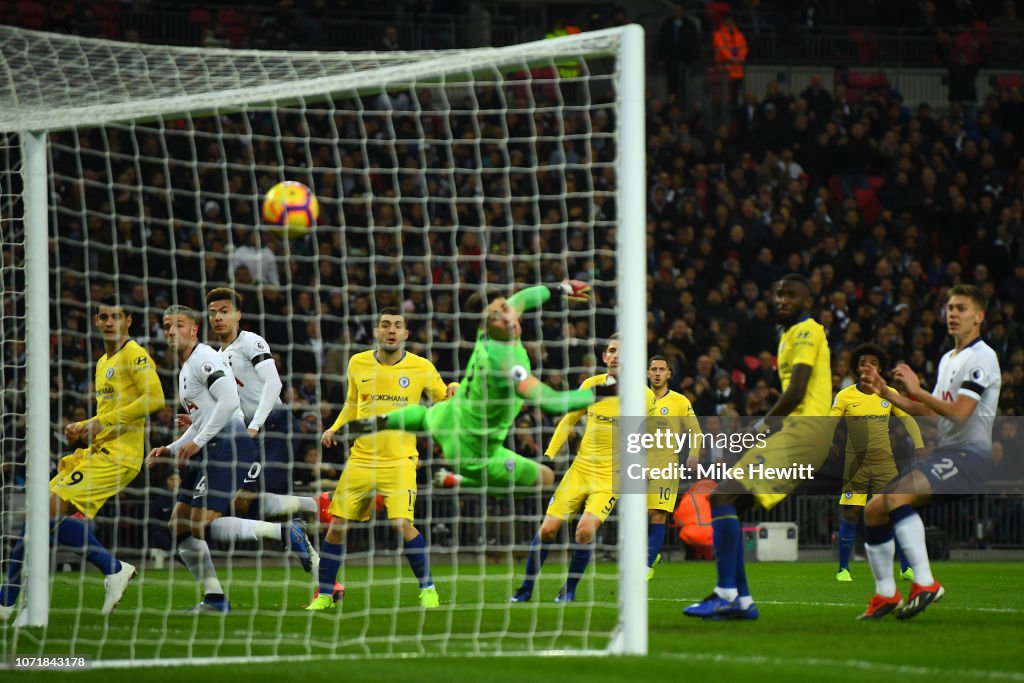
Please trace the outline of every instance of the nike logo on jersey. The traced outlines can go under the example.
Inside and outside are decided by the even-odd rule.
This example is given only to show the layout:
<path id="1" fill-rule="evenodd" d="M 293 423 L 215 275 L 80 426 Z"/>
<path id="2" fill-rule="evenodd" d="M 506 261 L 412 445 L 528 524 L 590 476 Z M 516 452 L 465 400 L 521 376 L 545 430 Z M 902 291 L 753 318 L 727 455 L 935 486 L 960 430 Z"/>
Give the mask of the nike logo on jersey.
<path id="1" fill-rule="evenodd" d="M 359 380 L 363 383 L 371 381 L 371 379 L 361 379 L 363 380 Z"/>

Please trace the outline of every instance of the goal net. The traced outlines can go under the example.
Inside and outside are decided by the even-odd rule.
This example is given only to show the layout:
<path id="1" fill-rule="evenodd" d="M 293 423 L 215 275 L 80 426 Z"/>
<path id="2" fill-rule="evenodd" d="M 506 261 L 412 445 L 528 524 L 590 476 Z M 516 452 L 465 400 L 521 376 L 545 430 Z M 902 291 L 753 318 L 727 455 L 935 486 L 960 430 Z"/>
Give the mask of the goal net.
<path id="1" fill-rule="evenodd" d="M 317 582 L 277 542 L 210 542 L 212 560 L 233 610 L 227 616 L 181 614 L 203 597 L 199 584 L 174 555 L 175 538 L 165 530 L 176 483 L 170 464 L 147 469 L 85 524 L 101 544 L 140 571 L 115 611 L 103 616 L 104 576 L 97 568 L 50 537 L 47 480 L 72 447 L 63 436 L 64 426 L 95 415 L 94 372 L 103 349 L 94 316 L 97 301 L 115 294 L 133 319 L 129 333 L 156 362 L 167 405 L 148 417 L 146 450 L 177 438 L 178 364 L 163 335 L 162 312 L 169 304 L 188 306 L 199 314 L 199 340 L 220 347 L 206 319 L 206 292 L 231 286 L 243 295 L 242 326 L 269 341 L 283 382 L 282 399 L 296 419 L 288 484 L 294 496 L 312 497 L 335 488 L 348 447 L 322 448 L 320 438 L 346 400 L 348 359 L 377 345 L 374 329 L 381 309 L 399 307 L 411 328 L 407 348 L 433 362 L 446 382 L 462 379 L 481 316 L 465 307 L 482 285 L 509 291 L 574 277 L 593 284 L 594 304 L 576 308 L 556 300 L 523 316 L 523 338 L 537 377 L 563 390 L 602 370 L 601 351 L 617 328 L 623 336 L 624 414 L 639 414 L 645 347 L 643 200 L 642 32 L 633 26 L 503 48 L 419 53 L 297 53 L 166 47 L 93 40 L 0 27 L 0 49 L 7 67 L 0 81 L 0 226 L 3 236 L 0 332 L 3 341 L 2 502 L 0 558 L 6 582 L 12 565 L 23 561 L 24 590 L 0 635 L 0 658 L 43 653 L 88 655 L 109 662 L 215 658 L 612 650 L 638 652 L 646 649 L 644 500 L 626 501 L 600 532 L 592 561 L 571 605 L 551 602 L 565 578 L 573 524 L 566 523 L 528 604 L 508 604 L 525 573 L 525 556 L 544 514 L 550 491 L 517 497 L 434 486 L 433 477 L 445 463 L 436 444 L 421 437 L 414 524 L 426 541 L 440 608 L 420 609 L 417 583 L 403 557 L 402 540 L 378 503 L 369 522 L 350 524 L 341 574 L 345 599 L 323 614 L 304 611 Z M 289 240 L 261 222 L 261 202 L 269 187 L 286 179 L 307 184 L 320 202 L 319 225 Z M 528 407 L 517 417 L 507 446 L 540 462 L 557 419 Z M 37 234 L 35 258 L 50 265 L 33 271 L 24 238 Z M 307 514 L 308 533 L 317 545 L 326 527 Z M 25 331 L 30 320 L 50 324 L 45 338 Z M 574 444 L 551 465 L 564 473 Z M 46 378 L 32 383 L 33 361 Z"/>

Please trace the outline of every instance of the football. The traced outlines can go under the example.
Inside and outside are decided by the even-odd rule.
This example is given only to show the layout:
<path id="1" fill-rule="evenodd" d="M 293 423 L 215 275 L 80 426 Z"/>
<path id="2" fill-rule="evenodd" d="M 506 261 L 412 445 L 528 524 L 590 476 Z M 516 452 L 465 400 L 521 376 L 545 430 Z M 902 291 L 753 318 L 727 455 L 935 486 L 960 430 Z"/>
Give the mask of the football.
<path id="1" fill-rule="evenodd" d="M 262 215 L 265 222 L 273 226 L 273 231 L 290 239 L 301 237 L 316 225 L 319 215 L 319 203 L 311 189 L 302 183 L 294 181 L 285 181 L 274 185 L 267 193 L 262 204 Z"/>

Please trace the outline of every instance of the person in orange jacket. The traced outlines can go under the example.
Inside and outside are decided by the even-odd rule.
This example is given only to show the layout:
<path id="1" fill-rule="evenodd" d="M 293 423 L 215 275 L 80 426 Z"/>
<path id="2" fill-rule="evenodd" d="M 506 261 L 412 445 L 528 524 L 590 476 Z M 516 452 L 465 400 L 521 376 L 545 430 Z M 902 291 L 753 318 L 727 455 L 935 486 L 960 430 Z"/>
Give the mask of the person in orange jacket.
<path id="1" fill-rule="evenodd" d="M 736 25 L 735 20 L 731 15 L 726 15 L 723 21 L 715 31 L 713 37 L 714 59 L 720 70 L 727 75 L 729 82 L 729 89 L 730 105 L 735 105 L 742 90 L 744 75 L 744 66 L 748 53 L 748 48 L 746 40 L 743 34 Z"/>
<path id="2" fill-rule="evenodd" d="M 698 559 L 713 559 L 714 554 L 709 495 L 717 483 L 707 479 L 702 479 L 693 483 L 687 492 L 681 496 L 673 516 L 676 524 L 679 528 L 679 538 L 691 548 Z"/>

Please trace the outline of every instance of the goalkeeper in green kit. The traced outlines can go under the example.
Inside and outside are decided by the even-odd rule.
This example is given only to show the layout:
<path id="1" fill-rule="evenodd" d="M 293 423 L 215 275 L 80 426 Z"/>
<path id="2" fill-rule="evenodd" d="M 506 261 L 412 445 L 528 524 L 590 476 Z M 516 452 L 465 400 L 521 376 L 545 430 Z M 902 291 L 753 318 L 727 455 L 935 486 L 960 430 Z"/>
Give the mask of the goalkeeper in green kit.
<path id="1" fill-rule="evenodd" d="M 428 431 L 441 448 L 455 474 L 441 473 L 439 484 L 488 489 L 530 489 L 555 483 L 552 469 L 513 452 L 504 446 L 508 432 L 524 403 L 528 402 L 551 414 L 562 414 L 588 406 L 597 399 L 618 393 L 613 379 L 595 389 L 556 391 L 532 375 L 529 357 L 521 341 L 520 315 L 525 311 L 542 305 L 554 295 L 562 295 L 573 301 L 589 301 L 590 286 L 581 281 L 571 280 L 557 284 L 528 287 L 508 298 L 498 297 L 486 303 L 481 328 L 464 377 L 456 394 L 448 400 L 431 406 L 411 405 L 380 416 L 348 423 L 348 438 L 383 430 Z"/>

